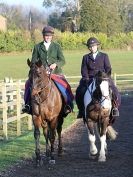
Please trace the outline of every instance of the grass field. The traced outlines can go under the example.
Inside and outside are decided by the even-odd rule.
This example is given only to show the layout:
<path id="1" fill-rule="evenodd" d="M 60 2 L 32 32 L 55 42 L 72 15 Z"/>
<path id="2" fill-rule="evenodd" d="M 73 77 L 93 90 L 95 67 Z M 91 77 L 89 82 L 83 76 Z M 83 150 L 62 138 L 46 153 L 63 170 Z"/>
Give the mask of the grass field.
<path id="1" fill-rule="evenodd" d="M 22 160 L 29 159 L 33 157 L 31 156 L 35 156 L 34 149 L 35 151 L 34 135 L 33 130 L 28 132 L 27 132 L 21 136 L 17 137 L 12 140 L 6 141 L 0 141 L 0 171 L 2 171 L 8 168 L 12 165 L 13 165 L 18 162 Z M 75 115 L 74 117 L 71 113 L 64 121 L 63 128 L 64 129 L 71 125 L 75 120 Z M 42 134 L 42 129 L 39 130 L 41 130 L 40 145 L 42 152 L 44 152 L 45 146 L 45 142 L 44 138 Z"/>
<path id="2" fill-rule="evenodd" d="M 18 53 L 4 54 L 0 54 L 0 80 L 1 80 L 6 77 L 11 77 L 14 79 L 16 79 L 27 78 L 27 74 L 29 69 L 27 65 L 27 58 L 31 58 L 31 53 L 29 52 L 26 53 Z M 112 65 L 112 70 L 113 74 L 114 72 L 118 74 L 124 74 L 133 73 L 133 68 L 132 70 L 133 64 L 133 51 L 106 51 L 108 54 L 110 58 L 110 61 Z M 76 75 L 80 75 L 80 67 L 82 59 L 82 56 L 89 52 L 86 50 L 82 50 L 80 51 L 64 51 L 64 53 L 66 60 L 66 64 L 63 69 L 65 75 L 69 76 Z"/>

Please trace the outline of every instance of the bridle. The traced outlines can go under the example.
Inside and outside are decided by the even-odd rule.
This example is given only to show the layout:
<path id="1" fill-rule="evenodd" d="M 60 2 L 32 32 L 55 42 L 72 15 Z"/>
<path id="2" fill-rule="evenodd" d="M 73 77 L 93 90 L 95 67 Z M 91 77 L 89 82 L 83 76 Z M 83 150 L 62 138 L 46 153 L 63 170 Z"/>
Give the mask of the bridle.
<path id="1" fill-rule="evenodd" d="M 32 90 L 32 94 L 33 98 L 32 98 L 34 102 L 35 102 L 39 105 L 47 100 L 51 92 L 52 86 L 51 79 L 51 75 L 50 77 L 51 73 L 47 75 L 48 81 L 45 85 L 44 87 L 39 88 L 35 88 L 33 87 Z M 42 100 L 41 95 L 42 92 L 46 93 L 47 91 L 48 90 L 48 92 L 45 98 Z M 42 80 L 40 85 L 43 85 L 43 81 Z M 34 84 L 34 80 L 32 85 L 32 87 Z M 47 89 L 48 87 L 49 89 Z"/>
<path id="2" fill-rule="evenodd" d="M 96 99 L 94 98 L 93 94 L 95 90 L 93 91 L 94 88 L 94 85 L 95 85 L 96 89 L 98 88 L 99 85 L 97 84 L 97 81 L 96 78 L 93 78 L 93 80 L 91 84 L 91 88 L 89 89 L 89 87 L 87 88 L 90 94 L 91 98 L 94 104 L 98 104 L 98 103 L 101 105 L 107 99 L 109 100 L 110 99 L 110 94 L 106 96 L 103 95 L 100 96 L 103 98 L 102 100 L 101 99 L 99 100 L 99 99 Z M 104 80 L 109 82 L 108 80 L 109 80 L 109 78 L 106 78 L 106 77 L 102 79 L 103 82 Z M 90 89 L 91 89 L 91 90 Z"/>

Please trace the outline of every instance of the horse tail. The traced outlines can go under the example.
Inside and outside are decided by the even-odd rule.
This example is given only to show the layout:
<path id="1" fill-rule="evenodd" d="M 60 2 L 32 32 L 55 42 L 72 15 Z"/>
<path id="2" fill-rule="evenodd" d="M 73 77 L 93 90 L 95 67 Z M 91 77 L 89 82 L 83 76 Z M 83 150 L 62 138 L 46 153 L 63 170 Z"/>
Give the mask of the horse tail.
<path id="1" fill-rule="evenodd" d="M 118 134 L 118 133 L 110 124 L 107 128 L 107 137 L 111 140 L 115 140 L 117 138 Z"/>

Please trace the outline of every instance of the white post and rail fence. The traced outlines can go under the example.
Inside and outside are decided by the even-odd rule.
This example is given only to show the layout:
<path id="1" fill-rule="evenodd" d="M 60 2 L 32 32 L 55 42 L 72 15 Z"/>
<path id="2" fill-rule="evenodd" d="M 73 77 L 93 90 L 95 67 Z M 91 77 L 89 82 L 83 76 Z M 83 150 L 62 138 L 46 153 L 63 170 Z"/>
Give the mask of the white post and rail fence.
<path id="1" fill-rule="evenodd" d="M 31 116 L 26 114 L 22 114 L 21 109 L 22 111 L 22 106 L 24 103 L 23 97 L 24 95 L 25 80 L 15 80 L 7 78 L 5 78 L 3 82 L 2 80 L 0 83 L 0 139 L 5 139 L 7 140 L 9 136 L 8 128 L 8 124 L 12 123 L 10 122 L 15 122 L 16 130 L 16 135 L 18 136 L 22 134 L 22 130 L 21 132 L 23 126 L 22 123 L 23 122 L 22 119 L 26 117 L 27 123 L 27 129 L 30 130 L 32 129 L 32 121 Z M 133 74 L 116 74 L 116 72 L 113 76 L 113 78 L 115 85 L 117 85 L 120 91 L 133 91 Z M 78 84 L 81 77 L 82 76 L 67 76 L 66 78 L 70 84 L 72 88 L 73 92 L 75 92 L 75 90 Z"/>

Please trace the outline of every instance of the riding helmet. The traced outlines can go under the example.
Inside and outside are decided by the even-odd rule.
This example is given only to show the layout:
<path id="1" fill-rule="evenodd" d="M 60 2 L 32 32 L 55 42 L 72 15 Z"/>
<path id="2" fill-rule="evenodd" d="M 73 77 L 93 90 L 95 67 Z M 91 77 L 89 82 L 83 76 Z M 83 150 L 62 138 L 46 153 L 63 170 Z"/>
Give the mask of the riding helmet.
<path id="1" fill-rule="evenodd" d="M 48 36 L 51 35 L 49 36 L 54 35 L 54 28 L 50 26 L 45 26 L 42 31 L 42 33 L 44 36 Z"/>
<path id="2" fill-rule="evenodd" d="M 89 47 L 91 47 L 95 45 L 100 45 L 100 43 L 95 37 L 91 37 L 87 40 L 87 44 L 85 44 Z"/>

